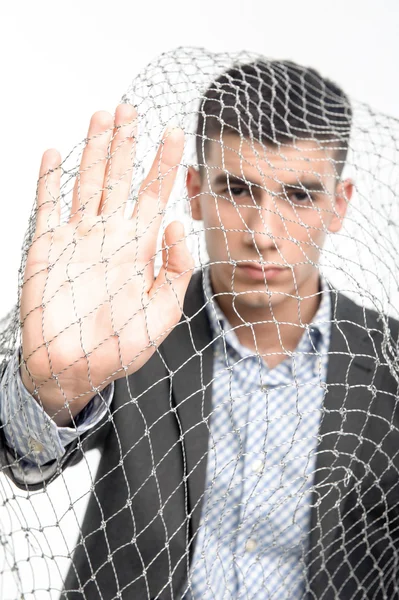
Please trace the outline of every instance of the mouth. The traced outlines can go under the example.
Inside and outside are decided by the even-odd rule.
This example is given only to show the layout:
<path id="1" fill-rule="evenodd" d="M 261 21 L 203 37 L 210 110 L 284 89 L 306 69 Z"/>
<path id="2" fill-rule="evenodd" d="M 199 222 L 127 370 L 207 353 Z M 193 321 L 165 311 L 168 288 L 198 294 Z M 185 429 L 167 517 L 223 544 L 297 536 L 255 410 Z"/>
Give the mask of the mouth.
<path id="1" fill-rule="evenodd" d="M 262 281 L 270 281 L 278 278 L 281 274 L 287 270 L 287 267 L 278 266 L 274 265 L 263 265 L 263 268 L 259 263 L 253 262 L 249 262 L 247 263 L 242 263 L 237 265 L 235 269 L 247 279 Z"/>

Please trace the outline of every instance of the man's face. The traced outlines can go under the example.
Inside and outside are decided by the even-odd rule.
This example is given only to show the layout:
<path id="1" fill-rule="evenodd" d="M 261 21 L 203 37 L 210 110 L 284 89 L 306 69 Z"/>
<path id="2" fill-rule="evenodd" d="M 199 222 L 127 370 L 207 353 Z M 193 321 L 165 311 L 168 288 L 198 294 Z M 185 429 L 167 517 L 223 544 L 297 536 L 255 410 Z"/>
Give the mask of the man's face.
<path id="1" fill-rule="evenodd" d="M 319 255 L 327 234 L 340 229 L 352 191 L 352 183 L 348 181 L 337 184 L 332 150 L 322 149 L 315 142 L 302 141 L 293 146 L 271 147 L 265 148 L 233 134 L 223 136 L 223 144 L 210 141 L 207 150 L 207 167 L 201 175 L 191 169 L 187 180 L 189 194 L 192 198 L 193 217 L 204 222 L 207 249 L 211 264 L 212 282 L 216 292 L 233 291 L 240 294 L 235 303 L 255 308 L 280 304 L 289 293 L 294 296 L 317 292 Z"/>

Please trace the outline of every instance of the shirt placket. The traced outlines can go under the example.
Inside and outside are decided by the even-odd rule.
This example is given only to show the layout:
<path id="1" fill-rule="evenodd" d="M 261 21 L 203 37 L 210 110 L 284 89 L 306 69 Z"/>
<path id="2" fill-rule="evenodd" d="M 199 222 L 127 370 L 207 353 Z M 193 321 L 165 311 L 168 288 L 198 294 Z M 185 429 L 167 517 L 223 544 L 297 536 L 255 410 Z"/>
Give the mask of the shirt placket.
<path id="1" fill-rule="evenodd" d="M 244 360 L 251 352 L 241 346 L 216 306 L 216 315 L 210 312 L 215 332 L 226 336 L 229 343 L 223 348 L 223 357 L 228 356 L 232 367 L 229 404 L 224 401 L 224 419 L 229 420 L 235 434 L 230 445 L 226 441 L 220 451 L 231 458 L 236 456 L 233 485 L 228 494 L 229 501 L 214 514 L 211 520 L 219 519 L 224 525 L 224 532 L 229 531 L 229 536 L 223 536 L 228 548 L 224 547 L 222 568 L 216 578 L 222 585 L 209 597 L 222 599 L 257 598 L 280 600 L 302 597 L 303 579 L 302 551 L 298 544 L 298 522 L 301 536 L 309 529 L 307 511 L 297 511 L 298 485 L 294 481 L 297 472 L 303 471 L 303 464 L 293 464 L 294 453 L 298 451 L 306 457 L 310 455 L 314 444 L 306 440 L 317 433 L 322 392 L 313 393 L 321 378 L 324 382 L 325 372 L 314 367 L 306 354 L 313 351 L 316 346 L 309 342 L 309 335 L 305 334 L 295 352 L 295 358 L 269 371 L 266 364 L 257 356 Z M 329 330 L 325 323 L 330 317 L 330 302 L 324 301 L 316 318 L 322 331 L 324 348 L 328 348 Z M 303 396 L 298 402 L 300 415 L 295 413 L 296 386 L 302 387 Z M 263 390 L 255 385 L 256 376 L 264 386 Z M 301 508 L 308 507 L 309 499 L 306 495 Z M 309 493 L 309 484 L 304 480 L 305 493 Z M 219 537 L 215 540 L 221 549 L 223 542 Z M 207 552 L 209 565 L 214 554 Z M 310 474 L 313 470 L 311 462 L 306 470 Z M 225 385 L 226 378 L 221 378 L 219 383 Z M 292 452 L 288 441 L 294 441 Z M 208 281 L 208 297 L 212 296 Z M 294 523 L 293 527 L 286 527 L 286 523 Z M 312 397 L 308 393 L 312 385 Z M 289 417 L 290 411 L 295 417 Z M 315 411 L 310 411 L 313 404 Z"/>
<path id="2" fill-rule="evenodd" d="M 245 392 L 245 402 L 246 406 L 245 419 L 242 429 L 245 446 L 241 461 L 241 496 L 239 510 L 239 525 L 236 538 L 236 560 L 237 598 L 246 598 L 252 596 L 254 592 L 252 576 L 248 580 L 248 572 L 253 574 L 259 569 L 260 565 L 257 561 L 259 545 L 259 534 L 253 518 L 259 502 L 260 478 L 264 468 L 268 423 L 267 404 L 264 399 L 260 383 L 267 375 L 267 369 L 257 356 L 247 356 L 244 364 L 247 366 L 240 371 L 239 385 Z"/>

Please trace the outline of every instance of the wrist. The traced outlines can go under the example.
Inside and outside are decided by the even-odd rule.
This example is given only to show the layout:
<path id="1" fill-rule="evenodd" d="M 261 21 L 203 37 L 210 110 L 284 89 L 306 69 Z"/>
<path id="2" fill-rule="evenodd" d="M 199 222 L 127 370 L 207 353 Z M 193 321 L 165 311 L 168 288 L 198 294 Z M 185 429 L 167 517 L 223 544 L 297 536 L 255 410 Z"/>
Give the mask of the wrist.
<path id="1" fill-rule="evenodd" d="M 89 390 L 83 393 L 77 390 L 69 391 L 60 388 L 56 381 L 51 380 L 41 384 L 36 383 L 27 369 L 25 363 L 22 362 L 20 368 L 20 374 L 22 382 L 28 392 L 54 422 L 58 427 L 66 427 L 71 425 L 74 419 L 85 407 L 98 392 L 93 390 Z"/>

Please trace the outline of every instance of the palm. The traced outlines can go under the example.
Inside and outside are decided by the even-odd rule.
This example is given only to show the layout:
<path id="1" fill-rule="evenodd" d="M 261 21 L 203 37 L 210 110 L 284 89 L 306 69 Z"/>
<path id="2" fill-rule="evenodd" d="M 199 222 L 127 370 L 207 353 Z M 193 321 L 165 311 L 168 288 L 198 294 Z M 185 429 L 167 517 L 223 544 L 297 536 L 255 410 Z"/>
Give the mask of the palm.
<path id="1" fill-rule="evenodd" d="M 28 254 L 21 300 L 21 319 L 23 326 L 23 355 L 36 388 L 42 386 L 42 399 L 48 397 L 48 413 L 55 413 L 69 400 L 85 394 L 71 410 L 75 415 L 98 389 L 102 389 L 113 379 L 135 371 L 145 363 L 180 317 L 182 304 L 192 268 L 192 260 L 182 239 L 183 233 L 181 224 L 173 223 L 166 229 L 165 236 L 169 250 L 163 252 L 164 264 L 155 282 L 153 265 L 161 216 L 175 178 L 177 165 L 181 156 L 183 139 L 179 131 L 166 138 L 143 185 L 131 219 L 124 218 L 124 210 L 129 190 L 133 139 L 126 124 L 133 119 L 133 108 L 122 104 L 117 110 L 115 123 L 120 126 L 111 143 L 112 161 L 98 161 L 109 142 L 109 138 L 94 135 L 93 143 L 86 146 L 82 159 L 80 181 L 76 184 L 69 222 L 59 226 L 59 205 L 53 200 L 59 196 L 59 176 L 56 170 L 41 178 L 38 196 L 38 219 L 34 240 Z M 105 117 L 100 113 L 92 118 L 89 139 L 105 124 L 98 122 Z M 42 170 L 50 167 L 43 158 Z M 47 162 L 56 155 L 47 152 Z M 162 183 L 156 175 L 163 172 Z"/>

